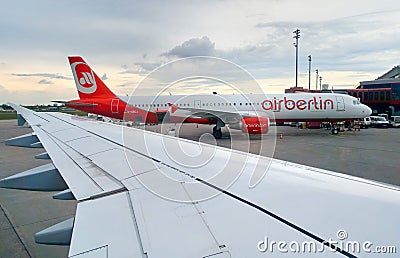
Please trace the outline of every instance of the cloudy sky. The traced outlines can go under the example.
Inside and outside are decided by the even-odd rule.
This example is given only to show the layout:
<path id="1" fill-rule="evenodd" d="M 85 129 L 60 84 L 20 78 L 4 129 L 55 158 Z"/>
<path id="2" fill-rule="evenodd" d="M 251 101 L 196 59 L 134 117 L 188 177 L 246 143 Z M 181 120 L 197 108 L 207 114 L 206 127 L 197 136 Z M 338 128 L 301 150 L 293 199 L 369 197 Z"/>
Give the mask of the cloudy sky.
<path id="1" fill-rule="evenodd" d="M 12 101 L 24 104 L 47 103 L 51 100 L 67 100 L 77 97 L 67 57 L 69 55 L 81 55 L 117 94 L 130 94 L 132 90 L 147 74 L 160 65 L 185 57 L 196 56 L 213 56 L 229 60 L 250 72 L 266 92 L 282 93 L 284 89 L 294 85 L 295 63 L 295 53 L 293 31 L 298 27 L 301 31 L 299 46 L 299 86 L 308 87 L 308 55 L 312 54 L 312 87 L 315 87 L 315 69 L 319 69 L 324 82 L 335 88 L 352 88 L 360 81 L 374 79 L 400 63 L 400 3 L 395 0 L 353 0 L 321 1 L 317 0 L 211 1 L 127 1 L 50 0 L 25 1 L 4 2 L 0 11 L 0 103 Z M 202 89 L 211 92 L 206 85 Z"/>

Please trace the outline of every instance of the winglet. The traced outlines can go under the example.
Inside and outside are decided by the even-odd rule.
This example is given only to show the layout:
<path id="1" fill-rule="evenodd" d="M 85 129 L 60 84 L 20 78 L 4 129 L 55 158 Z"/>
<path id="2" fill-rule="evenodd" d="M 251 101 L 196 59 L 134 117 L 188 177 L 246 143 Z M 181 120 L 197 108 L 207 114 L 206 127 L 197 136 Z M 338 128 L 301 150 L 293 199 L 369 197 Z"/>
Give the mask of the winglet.
<path id="1" fill-rule="evenodd" d="M 170 106 L 172 113 L 175 113 L 179 108 L 179 107 L 171 103 L 168 103 L 169 107 Z"/>

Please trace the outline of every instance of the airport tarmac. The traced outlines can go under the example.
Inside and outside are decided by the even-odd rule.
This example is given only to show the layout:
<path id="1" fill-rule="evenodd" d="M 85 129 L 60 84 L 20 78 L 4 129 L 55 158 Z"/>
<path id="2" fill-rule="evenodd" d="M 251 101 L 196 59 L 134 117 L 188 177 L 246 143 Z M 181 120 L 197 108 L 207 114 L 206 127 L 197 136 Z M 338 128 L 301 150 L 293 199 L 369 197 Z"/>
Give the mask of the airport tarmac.
<path id="1" fill-rule="evenodd" d="M 215 143 L 221 146 L 228 147 L 232 144 L 235 149 L 245 150 L 249 148 L 251 152 L 269 156 L 272 150 L 275 158 L 344 173 L 391 184 L 400 185 L 400 172 L 398 160 L 400 156 L 400 129 L 391 128 L 387 129 L 363 129 L 359 132 L 343 132 L 338 135 L 333 135 L 325 129 L 300 129 L 293 127 L 280 126 L 275 128 L 277 135 L 275 148 L 272 148 L 275 141 L 273 136 L 251 139 L 247 145 L 247 137 L 237 130 L 232 131 L 232 135 L 223 137 Z M 74 216 L 75 212 L 75 201 L 57 201 L 52 199 L 53 193 L 33 192 L 8 189 L 0 189 L 0 257 L 67 257 L 68 247 L 40 245 L 34 243 L 34 234 L 47 227 Z M 41 153 L 44 149 L 35 149 L 4 146 L 4 140 L 30 132 L 30 127 L 16 127 L 16 120 L 0 121 L 0 179 L 49 162 L 34 159 L 34 155 Z M 178 130 L 181 137 L 194 140 L 214 141 L 209 137 L 204 137 L 204 135 L 211 132 L 212 126 L 187 124 Z M 149 126 L 148 130 L 160 132 L 160 126 Z M 175 125 L 169 125 L 163 129 L 171 129 Z M 263 142 L 266 146 L 261 148 Z"/>
<path id="2" fill-rule="evenodd" d="M 57 246 L 39 245 L 34 242 L 34 234 L 52 225 L 75 216 L 75 201 L 59 201 L 51 199 L 54 193 L 24 191 L 9 189 L 0 189 L 0 257 L 68 257 L 68 247 L 64 246 Z M 31 129 L 27 127 L 16 127 L 16 120 L 2 120 L 0 123 L 0 179 L 28 169 L 48 163 L 48 160 L 38 160 L 33 157 L 36 155 L 45 151 L 42 149 L 26 148 L 5 146 L 4 140 L 31 132 Z"/>

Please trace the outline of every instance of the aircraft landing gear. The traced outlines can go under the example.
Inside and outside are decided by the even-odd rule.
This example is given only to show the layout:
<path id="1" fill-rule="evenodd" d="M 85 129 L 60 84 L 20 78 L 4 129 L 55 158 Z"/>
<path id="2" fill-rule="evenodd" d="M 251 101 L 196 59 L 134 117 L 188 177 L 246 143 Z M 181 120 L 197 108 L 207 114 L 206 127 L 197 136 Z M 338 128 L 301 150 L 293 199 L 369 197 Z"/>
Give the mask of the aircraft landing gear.
<path id="1" fill-rule="evenodd" d="M 335 124 L 333 125 L 332 125 L 331 129 L 331 133 L 335 135 L 337 135 L 339 133 L 339 129 L 337 125 Z"/>
<path id="2" fill-rule="evenodd" d="M 222 137 L 222 133 L 221 128 L 217 129 L 217 126 L 214 126 L 213 129 L 213 135 L 215 138 L 216 139 L 221 139 Z"/>
<path id="3" fill-rule="evenodd" d="M 222 137 L 222 133 L 221 128 L 225 126 L 225 124 L 222 120 L 218 118 L 216 125 L 213 128 L 213 135 L 215 139 L 221 139 Z"/>

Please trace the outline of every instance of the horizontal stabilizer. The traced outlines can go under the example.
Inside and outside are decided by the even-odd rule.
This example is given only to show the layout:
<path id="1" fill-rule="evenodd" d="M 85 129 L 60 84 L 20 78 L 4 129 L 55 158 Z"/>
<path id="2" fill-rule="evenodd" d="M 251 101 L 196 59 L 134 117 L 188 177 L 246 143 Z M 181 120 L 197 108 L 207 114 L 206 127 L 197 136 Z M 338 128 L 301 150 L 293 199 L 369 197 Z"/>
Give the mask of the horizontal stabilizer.
<path id="1" fill-rule="evenodd" d="M 28 147 L 32 147 L 31 145 L 35 143 L 39 142 L 39 140 L 37 136 L 32 134 L 33 133 L 28 133 L 30 134 L 27 134 L 9 139 L 5 141 L 5 144 L 9 146 Z"/>
<path id="2" fill-rule="evenodd" d="M 43 144 L 42 146 L 41 142 L 37 141 L 39 142 L 36 142 L 30 145 L 31 148 L 43 148 Z"/>
<path id="3" fill-rule="evenodd" d="M 59 191 L 67 189 L 68 187 L 58 171 L 52 163 L 50 163 L 17 174 L 0 180 L 0 188 L 6 188 L 37 191 Z"/>
<path id="4" fill-rule="evenodd" d="M 17 120 L 18 126 L 23 126 L 26 122 L 26 121 L 22 115 L 18 114 L 17 115 Z"/>
<path id="5" fill-rule="evenodd" d="M 69 189 L 67 189 L 63 191 L 53 195 L 53 199 L 62 200 L 75 200 L 75 198 L 71 190 Z"/>
<path id="6" fill-rule="evenodd" d="M 50 157 L 47 152 L 46 152 L 39 154 L 35 155 L 35 159 L 50 159 Z"/>
<path id="7" fill-rule="evenodd" d="M 76 102 L 68 101 L 50 101 L 54 103 L 67 104 L 78 106 L 82 106 L 91 107 L 96 106 L 99 104 L 91 103 Z"/>
<path id="8" fill-rule="evenodd" d="M 69 219 L 54 225 L 39 232 L 35 234 L 35 242 L 39 244 L 56 245 L 69 245 L 71 241 L 72 231 L 73 230 L 74 218 Z"/>

